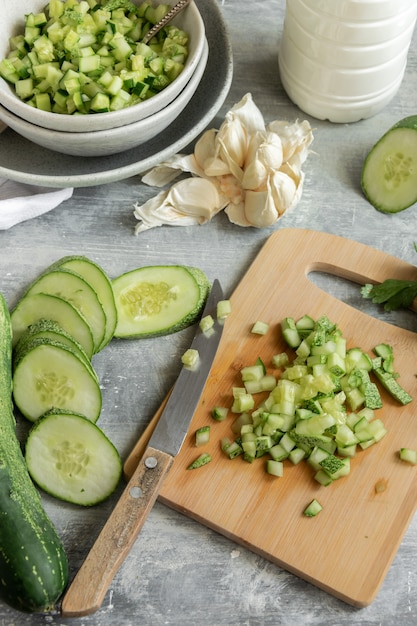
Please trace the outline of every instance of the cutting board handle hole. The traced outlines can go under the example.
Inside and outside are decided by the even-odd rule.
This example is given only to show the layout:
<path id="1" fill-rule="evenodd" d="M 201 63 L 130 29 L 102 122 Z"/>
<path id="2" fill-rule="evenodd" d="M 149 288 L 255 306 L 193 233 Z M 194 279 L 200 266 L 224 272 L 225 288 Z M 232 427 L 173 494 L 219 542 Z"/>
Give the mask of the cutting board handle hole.
<path id="1" fill-rule="evenodd" d="M 385 322 L 413 332 L 417 332 L 417 318 L 416 313 L 410 310 L 391 311 L 389 312 L 384 311 L 382 306 L 376 305 L 369 300 L 362 297 L 360 290 L 363 283 L 359 284 L 343 277 L 326 272 L 313 270 L 307 273 L 308 279 L 317 287 L 333 297 L 358 310 L 370 316 Z"/>

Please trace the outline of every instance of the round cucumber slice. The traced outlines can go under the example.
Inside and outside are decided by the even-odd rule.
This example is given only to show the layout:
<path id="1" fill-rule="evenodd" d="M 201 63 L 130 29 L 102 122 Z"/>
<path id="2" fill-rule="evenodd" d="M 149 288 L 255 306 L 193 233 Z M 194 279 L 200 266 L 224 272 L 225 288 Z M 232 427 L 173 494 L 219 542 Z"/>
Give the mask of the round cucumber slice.
<path id="1" fill-rule="evenodd" d="M 79 357 L 83 359 L 86 363 L 96 375 L 95 370 L 92 368 L 90 360 L 84 349 L 78 341 L 53 320 L 46 319 L 42 319 L 29 326 L 27 330 L 21 336 L 14 350 L 14 356 L 15 362 L 20 358 L 23 353 L 30 349 L 30 345 L 33 340 L 46 339 L 61 343 L 69 347 L 76 352 Z"/>
<path id="2" fill-rule="evenodd" d="M 94 348 L 94 352 L 97 352 L 103 340 L 105 331 L 106 320 L 104 311 L 96 293 L 87 281 L 69 269 L 49 269 L 32 283 L 26 293 L 27 295 L 37 293 L 45 293 L 58 296 L 72 304 L 84 317 L 90 326 L 93 337 Z"/>
<path id="3" fill-rule="evenodd" d="M 411 116 L 401 120 L 385 133 L 371 150 L 365 160 L 362 171 L 361 183 L 364 194 L 367 199 L 377 210 L 387 213 L 396 213 L 408 208 L 417 202 L 417 116 Z"/>
<path id="4" fill-rule="evenodd" d="M 81 344 L 89 358 L 92 356 L 94 347 L 92 334 L 90 326 L 80 312 L 68 301 L 60 297 L 51 294 L 35 293 L 24 296 L 13 310 L 11 314 L 12 327 L 13 331 L 13 347 L 15 347 L 22 334 L 26 331 L 28 327 L 46 316 L 55 321 L 69 333 Z"/>
<path id="5" fill-rule="evenodd" d="M 30 475 L 40 488 L 54 497 L 77 505 L 92 506 L 104 500 L 111 495 L 120 481 L 122 470 L 122 461 L 116 448 L 100 428 L 83 415 L 74 412 L 52 411 L 43 416 L 31 429 L 26 443 L 25 456 Z"/>
<path id="6" fill-rule="evenodd" d="M 52 267 L 58 267 L 71 270 L 83 277 L 89 283 L 96 293 L 103 307 L 106 318 L 106 324 L 104 336 L 101 344 L 98 350 L 102 350 L 110 341 L 113 337 L 117 321 L 117 313 L 113 291 L 111 281 L 103 269 L 96 263 L 84 256 L 72 255 L 60 258 Z"/>
<path id="7" fill-rule="evenodd" d="M 83 352 L 79 352 L 76 344 L 71 344 L 71 342 L 67 342 L 63 336 L 56 338 L 49 336 L 45 333 L 40 333 L 32 338 L 25 341 L 25 337 L 24 334 L 17 345 L 13 355 L 13 371 L 22 358 L 31 350 L 41 345 L 51 345 L 68 349 L 76 355 L 85 365 L 95 379 L 99 382 L 98 376 L 91 363 L 83 354 Z"/>
<path id="8" fill-rule="evenodd" d="M 204 304 L 210 287 L 208 279 L 202 271 L 182 266 L 147 266 L 127 272 L 113 280 L 113 287 L 118 315 L 118 320 L 115 332 L 115 338 L 149 337 L 174 333 L 196 322 Z"/>
<path id="9" fill-rule="evenodd" d="M 44 339 L 39 341 L 34 340 L 27 351 L 14 363 L 13 380 L 13 396 L 15 404 L 24 417 L 31 421 L 35 421 L 51 408 L 61 408 L 81 413 L 93 422 L 97 420 L 101 412 L 102 398 L 100 387 L 96 376 L 92 373 L 91 368 L 72 349 L 65 345 L 51 340 Z"/>

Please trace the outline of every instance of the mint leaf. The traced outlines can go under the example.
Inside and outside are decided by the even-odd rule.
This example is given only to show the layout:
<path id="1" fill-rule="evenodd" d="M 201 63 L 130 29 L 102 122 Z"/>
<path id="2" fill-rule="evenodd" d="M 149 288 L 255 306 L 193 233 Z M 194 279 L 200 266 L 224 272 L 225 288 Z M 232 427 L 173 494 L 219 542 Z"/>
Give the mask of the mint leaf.
<path id="1" fill-rule="evenodd" d="M 410 307 L 415 297 L 417 297 L 417 281 L 410 281 L 394 279 L 388 279 L 377 285 L 366 284 L 361 289 L 361 293 L 364 298 L 372 299 L 375 304 L 384 304 L 384 310 L 389 311 Z"/>

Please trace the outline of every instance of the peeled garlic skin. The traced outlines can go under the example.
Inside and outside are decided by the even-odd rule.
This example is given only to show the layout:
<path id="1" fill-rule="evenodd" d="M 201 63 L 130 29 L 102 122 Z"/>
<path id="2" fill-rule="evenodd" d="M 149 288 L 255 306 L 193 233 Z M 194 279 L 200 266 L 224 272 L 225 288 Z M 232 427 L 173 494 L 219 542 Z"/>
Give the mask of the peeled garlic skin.
<path id="1" fill-rule="evenodd" d="M 135 233 L 138 234 L 150 228 L 167 224 L 175 226 L 203 224 L 208 221 L 225 206 L 225 199 L 218 191 L 217 187 L 210 180 L 203 178 L 187 178 L 179 181 L 172 186 L 169 191 L 162 191 L 156 197 L 152 198 L 142 205 L 136 204 L 134 214 L 141 223 L 136 226 Z"/>

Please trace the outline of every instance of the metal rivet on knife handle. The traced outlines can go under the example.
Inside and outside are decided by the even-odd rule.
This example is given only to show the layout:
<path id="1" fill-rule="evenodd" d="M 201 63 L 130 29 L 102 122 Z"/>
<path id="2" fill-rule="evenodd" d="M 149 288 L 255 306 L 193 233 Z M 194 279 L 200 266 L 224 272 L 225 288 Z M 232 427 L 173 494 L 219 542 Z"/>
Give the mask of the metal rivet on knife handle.
<path id="1" fill-rule="evenodd" d="M 152 456 L 150 456 L 145 459 L 145 464 L 148 469 L 154 469 L 157 465 L 158 462 L 156 458 Z"/>

